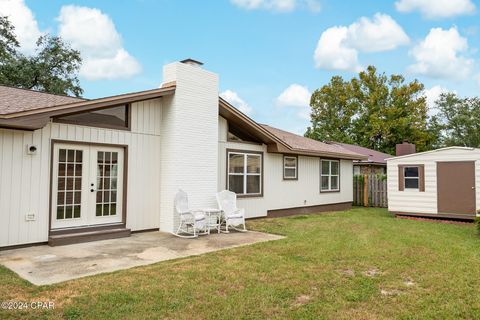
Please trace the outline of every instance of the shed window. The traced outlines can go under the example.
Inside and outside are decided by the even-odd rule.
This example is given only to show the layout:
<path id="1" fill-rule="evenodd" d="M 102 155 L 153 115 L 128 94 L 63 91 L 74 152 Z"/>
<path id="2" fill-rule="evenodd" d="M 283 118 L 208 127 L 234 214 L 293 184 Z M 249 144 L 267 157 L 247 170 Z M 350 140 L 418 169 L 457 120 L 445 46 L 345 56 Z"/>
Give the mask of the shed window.
<path id="1" fill-rule="evenodd" d="M 340 191 L 339 182 L 339 160 L 321 160 L 321 192 L 334 191 Z"/>
<path id="2" fill-rule="evenodd" d="M 227 189 L 239 195 L 252 196 L 256 195 L 260 196 L 262 192 L 262 174 L 263 170 L 262 165 L 262 154 L 241 152 L 228 152 L 228 170 Z"/>
<path id="3" fill-rule="evenodd" d="M 283 172 L 284 170 L 283 178 L 286 180 L 293 180 L 297 179 L 298 162 L 297 157 L 291 156 L 284 156 L 284 165 Z"/>
<path id="4" fill-rule="evenodd" d="M 404 188 L 409 189 L 419 189 L 419 167 L 404 167 Z"/>

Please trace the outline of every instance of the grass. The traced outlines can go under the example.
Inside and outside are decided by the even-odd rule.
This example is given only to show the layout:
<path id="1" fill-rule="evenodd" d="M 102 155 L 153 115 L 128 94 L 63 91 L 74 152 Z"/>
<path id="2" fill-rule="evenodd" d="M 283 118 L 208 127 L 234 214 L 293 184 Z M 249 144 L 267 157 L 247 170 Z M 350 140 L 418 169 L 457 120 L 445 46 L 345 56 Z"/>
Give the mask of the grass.
<path id="1" fill-rule="evenodd" d="M 6 269 L 0 267 L 0 300 L 34 301 L 51 300 L 55 302 L 55 310 L 0 311 L 0 319 L 147 319 L 151 318 L 176 319 L 242 318 L 247 319 L 275 318 L 306 319 L 480 319 L 480 240 L 473 225 L 454 225 L 392 218 L 385 210 L 356 208 L 350 211 L 315 215 L 250 221 L 250 229 L 286 235 L 286 239 L 243 247 L 121 271 L 84 278 L 50 286 L 33 286 Z"/>

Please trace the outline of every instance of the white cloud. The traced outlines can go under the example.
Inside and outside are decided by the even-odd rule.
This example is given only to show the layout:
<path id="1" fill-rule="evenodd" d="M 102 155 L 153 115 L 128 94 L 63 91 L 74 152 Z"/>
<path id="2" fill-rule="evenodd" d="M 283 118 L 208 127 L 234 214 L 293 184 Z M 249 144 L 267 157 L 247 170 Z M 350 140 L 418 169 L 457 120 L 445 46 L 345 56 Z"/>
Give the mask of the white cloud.
<path id="1" fill-rule="evenodd" d="M 400 0 L 394 3 L 396 8 L 399 12 L 405 12 L 420 11 L 424 17 L 431 19 L 444 18 L 474 13 L 475 9 L 474 3 L 470 0 Z"/>
<path id="2" fill-rule="evenodd" d="M 442 87 L 438 85 L 435 85 L 429 89 L 425 89 L 424 92 L 428 109 L 428 113 L 431 117 L 432 116 L 438 113 L 435 102 L 437 101 L 442 93 L 447 93 L 451 91 L 446 88 Z"/>
<path id="3" fill-rule="evenodd" d="M 401 27 L 389 15 L 376 13 L 372 20 L 366 17 L 362 17 L 355 22 L 348 26 L 337 26 L 329 28 L 322 33 L 318 42 L 314 55 L 315 67 L 329 70 L 360 71 L 362 68 L 358 60 L 358 55 L 359 51 L 368 52 L 374 52 L 392 50 L 399 46 L 408 44 L 410 40 Z"/>
<path id="4" fill-rule="evenodd" d="M 220 92 L 220 96 L 226 100 L 235 107 L 242 112 L 247 115 L 250 115 L 253 111 L 253 109 L 242 99 L 239 96 L 236 92 L 227 89 L 221 93 Z"/>
<path id="5" fill-rule="evenodd" d="M 133 57 L 123 48 L 121 36 L 117 31 L 113 22 L 110 17 L 97 9 L 72 5 L 62 6 L 58 20 L 60 24 L 59 29 L 59 35 L 76 49 L 80 50 L 83 60 L 83 64 L 80 71 L 81 75 L 90 80 L 128 78 L 140 72 L 142 67 L 137 60 Z"/>
<path id="6" fill-rule="evenodd" d="M 319 0 L 231 0 L 231 3 L 241 8 L 248 10 L 264 10 L 276 12 L 289 12 L 293 11 L 298 8 L 304 7 L 312 12 L 318 12 L 322 9 Z"/>
<path id="7" fill-rule="evenodd" d="M 361 71 L 361 67 L 358 61 L 358 54 L 357 50 L 347 46 L 346 43 L 348 31 L 347 27 L 342 26 L 340 27 L 331 27 L 324 31 L 321 35 L 314 53 L 315 67 L 330 70 L 357 71 Z"/>
<path id="8" fill-rule="evenodd" d="M 15 28 L 15 33 L 21 46 L 21 51 L 27 54 L 33 53 L 36 46 L 36 42 L 42 33 L 39 29 L 38 24 L 31 10 L 28 8 L 23 0 L 0 0 L 0 15 L 7 16 L 12 24 Z"/>
<path id="9" fill-rule="evenodd" d="M 474 65 L 474 60 L 464 55 L 468 52 L 468 40 L 460 35 L 456 27 L 453 27 L 448 30 L 444 30 L 440 28 L 432 28 L 426 38 L 419 43 L 410 51 L 410 55 L 417 61 L 407 68 L 412 73 L 429 76 L 435 78 L 445 78 L 455 80 L 459 80 L 467 78 L 470 74 L 470 70 Z"/>
<path id="10" fill-rule="evenodd" d="M 310 103 L 311 93 L 307 87 L 296 84 L 292 84 L 284 90 L 276 99 L 276 104 L 281 107 L 293 107 L 298 108 L 297 114 L 301 119 L 310 120 Z"/>
<path id="11" fill-rule="evenodd" d="M 304 107 L 309 106 L 310 102 L 311 94 L 307 87 L 296 84 L 292 84 L 287 88 L 278 96 L 277 101 L 277 105 L 284 107 L 284 106 L 288 107 L 292 106 L 293 107 Z"/>
<path id="12" fill-rule="evenodd" d="M 395 20 L 388 15 L 379 13 L 376 13 L 371 21 L 368 17 L 362 17 L 356 22 L 352 24 L 348 27 L 348 41 L 350 46 L 365 52 L 374 52 L 392 50 L 399 46 L 409 44 L 409 38 L 400 25 L 397 24 Z"/>

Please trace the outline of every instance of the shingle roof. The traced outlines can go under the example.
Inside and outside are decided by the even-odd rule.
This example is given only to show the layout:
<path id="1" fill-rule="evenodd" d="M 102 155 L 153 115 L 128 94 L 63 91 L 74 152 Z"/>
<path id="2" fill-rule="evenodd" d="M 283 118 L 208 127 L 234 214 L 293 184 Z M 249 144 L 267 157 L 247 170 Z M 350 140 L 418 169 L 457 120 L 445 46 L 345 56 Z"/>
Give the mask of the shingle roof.
<path id="1" fill-rule="evenodd" d="M 85 99 L 67 96 L 58 95 L 25 89 L 22 89 L 5 86 L 0 86 L 0 115 L 3 115 L 32 110 L 67 104 L 75 102 L 84 101 Z"/>
<path id="2" fill-rule="evenodd" d="M 261 124 L 262 127 L 291 147 L 293 150 L 304 151 L 319 153 L 332 154 L 330 155 L 349 156 L 353 158 L 358 156 L 358 160 L 364 157 L 364 156 L 360 154 L 342 147 L 342 146 L 335 144 L 329 144 L 305 137 L 286 131 L 266 125 Z"/>
<path id="3" fill-rule="evenodd" d="M 392 155 L 391 155 L 374 150 L 367 148 L 355 145 L 343 143 L 335 142 L 330 142 L 328 143 L 339 145 L 346 149 L 347 149 L 353 152 L 367 156 L 368 156 L 368 160 L 362 160 L 357 162 L 364 163 L 386 164 L 386 159 L 392 157 Z"/>

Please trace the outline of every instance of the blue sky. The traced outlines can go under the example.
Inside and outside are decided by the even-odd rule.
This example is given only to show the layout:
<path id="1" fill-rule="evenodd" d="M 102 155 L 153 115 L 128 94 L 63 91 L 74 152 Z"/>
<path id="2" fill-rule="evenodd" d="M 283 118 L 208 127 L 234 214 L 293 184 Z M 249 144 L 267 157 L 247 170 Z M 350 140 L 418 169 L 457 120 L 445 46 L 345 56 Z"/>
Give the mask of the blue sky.
<path id="1" fill-rule="evenodd" d="M 185 1 L 163 0 L 84 1 L 4 0 L 0 5 L 0 13 L 11 16 L 25 52 L 29 52 L 37 35 L 46 32 L 61 35 L 82 52 L 86 65 L 81 74 L 81 82 L 87 99 L 158 87 L 161 82 L 162 65 L 188 57 L 204 61 L 205 68 L 220 74 L 220 91 L 235 104 L 256 120 L 302 134 L 308 124 L 308 93 L 326 84 L 333 75 L 341 75 L 347 78 L 354 76 L 356 71 L 371 64 L 388 73 L 403 73 L 408 80 L 418 79 L 425 84 L 429 97 L 434 97 L 443 90 L 454 91 L 461 95 L 477 95 L 480 88 L 480 36 L 480 20 L 478 14 L 478 3 L 470 0 L 399 0 L 386 1 L 280 0 L 243 0 Z"/>

